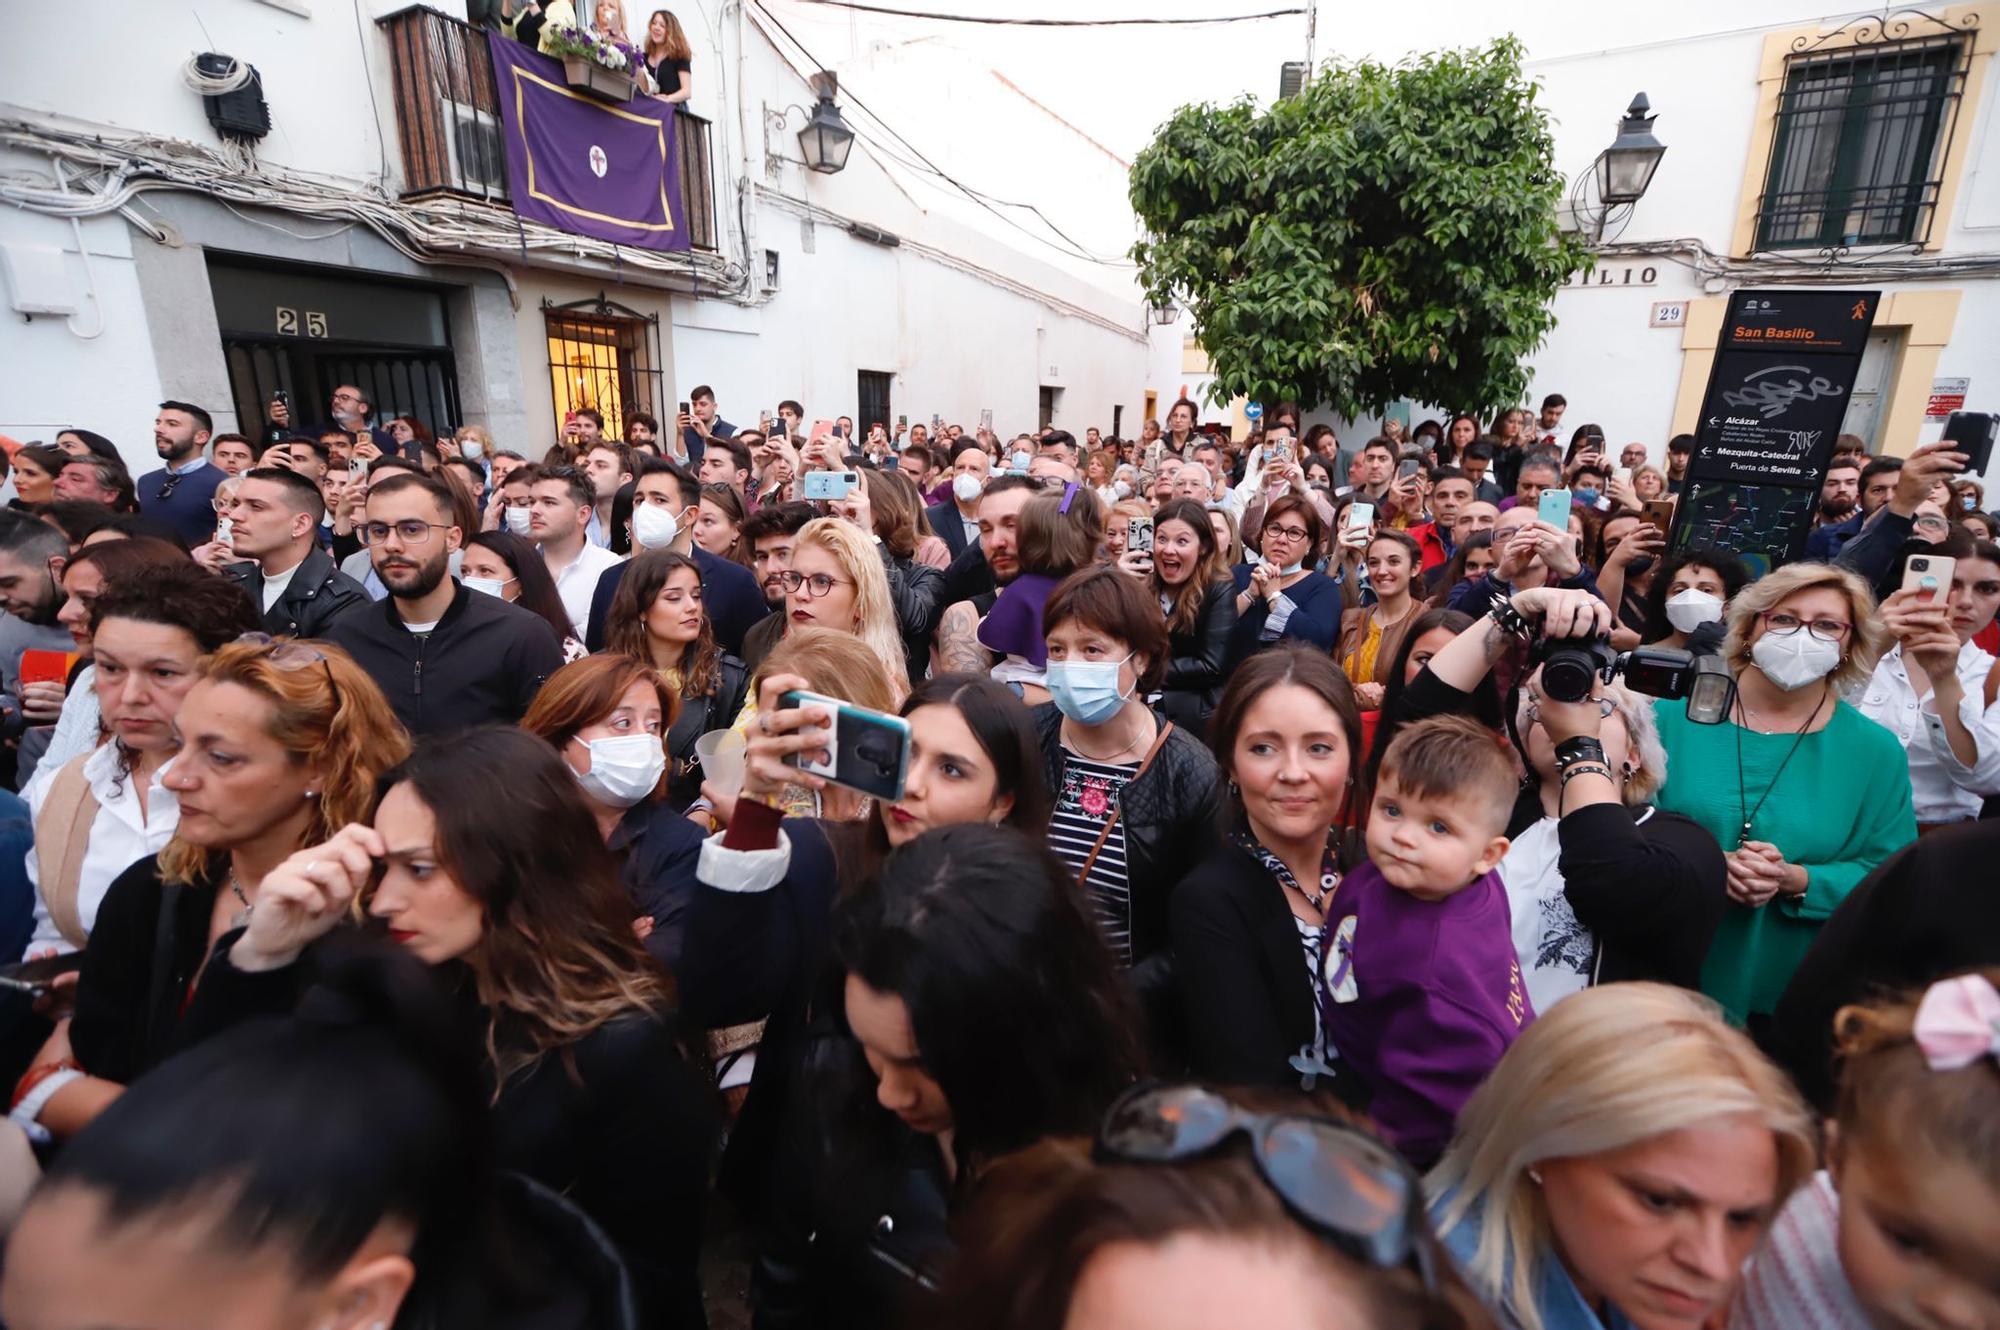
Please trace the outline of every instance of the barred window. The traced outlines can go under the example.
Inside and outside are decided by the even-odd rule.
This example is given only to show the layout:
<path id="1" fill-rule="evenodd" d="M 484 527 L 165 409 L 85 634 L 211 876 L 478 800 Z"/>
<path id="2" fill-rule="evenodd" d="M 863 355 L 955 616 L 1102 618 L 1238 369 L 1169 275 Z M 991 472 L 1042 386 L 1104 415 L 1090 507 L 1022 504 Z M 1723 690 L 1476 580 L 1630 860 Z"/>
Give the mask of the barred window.
<path id="1" fill-rule="evenodd" d="M 1921 243 L 1929 237 L 1944 172 L 1946 152 L 1965 81 L 1971 43 L 1966 36 L 1943 36 L 1799 53 L 1789 58 L 1778 110 L 1770 164 L 1758 216 L 1758 248 L 1818 248 Z"/>

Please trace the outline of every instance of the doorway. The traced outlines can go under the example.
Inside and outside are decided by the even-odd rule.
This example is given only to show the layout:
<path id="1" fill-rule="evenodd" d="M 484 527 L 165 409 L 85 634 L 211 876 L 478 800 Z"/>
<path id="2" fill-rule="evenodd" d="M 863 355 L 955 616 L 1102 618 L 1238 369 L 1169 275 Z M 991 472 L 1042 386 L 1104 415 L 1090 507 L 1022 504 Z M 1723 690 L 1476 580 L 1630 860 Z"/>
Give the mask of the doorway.
<path id="1" fill-rule="evenodd" d="M 857 374 L 857 390 L 858 408 L 856 422 L 857 433 L 865 439 L 869 431 L 879 425 L 888 432 L 891 426 L 891 399 L 892 377 L 891 373 L 862 370 Z"/>

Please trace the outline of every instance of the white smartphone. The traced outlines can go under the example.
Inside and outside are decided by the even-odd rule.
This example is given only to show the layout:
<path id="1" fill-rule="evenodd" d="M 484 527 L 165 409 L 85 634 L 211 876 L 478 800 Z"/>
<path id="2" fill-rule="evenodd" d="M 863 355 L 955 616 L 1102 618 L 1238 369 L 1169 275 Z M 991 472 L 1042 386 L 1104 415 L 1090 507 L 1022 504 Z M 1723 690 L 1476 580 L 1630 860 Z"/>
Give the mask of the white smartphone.
<path id="1" fill-rule="evenodd" d="M 1940 604 L 1950 596 L 1956 560 L 1951 557 L 1922 554 L 1913 554 L 1907 558 L 1901 586 L 1901 590 L 1914 590 L 1927 593 L 1926 599 Z"/>
<path id="2" fill-rule="evenodd" d="M 1375 504 L 1357 501 L 1349 507 L 1344 524 L 1344 530 L 1367 530 L 1371 528 L 1375 518 Z"/>

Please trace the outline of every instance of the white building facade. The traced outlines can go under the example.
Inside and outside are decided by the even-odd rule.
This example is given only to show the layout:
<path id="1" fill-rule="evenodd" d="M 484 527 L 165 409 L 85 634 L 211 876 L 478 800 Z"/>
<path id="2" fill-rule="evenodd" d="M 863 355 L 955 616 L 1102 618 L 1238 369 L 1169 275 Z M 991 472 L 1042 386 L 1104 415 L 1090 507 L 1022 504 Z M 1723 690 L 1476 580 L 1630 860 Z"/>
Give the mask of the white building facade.
<path id="1" fill-rule="evenodd" d="M 175 17 L 137 0 L 102 0 L 92 17 L 105 30 L 148 32 L 114 78 L 78 78 L 72 65 L 27 54 L 63 48 L 72 30 L 61 10 L 39 5 L 17 15 L 0 96 L 0 202 L 0 294 L 12 311 L 0 335 L 0 435 L 48 441 L 63 427 L 91 428 L 116 440 L 136 473 L 156 465 L 148 430 L 159 400 L 187 400 L 211 410 L 218 431 L 257 432 L 271 392 L 289 391 L 301 426 L 322 421 L 334 385 L 361 382 L 381 419 L 408 412 L 437 427 L 483 424 L 501 446 L 539 457 L 572 407 L 669 416 L 697 383 L 714 387 L 722 415 L 743 427 L 789 397 L 814 416 L 975 422 L 987 410 L 1000 430 L 1137 421 L 1149 368 L 1146 313 L 1127 277 L 1096 281 L 935 205 L 866 138 L 835 176 L 806 170 L 797 137 L 813 67 L 756 0 L 674 4 L 694 47 L 693 96 L 679 120 L 680 173 L 694 250 L 659 256 L 515 221 L 482 30 L 466 26 L 463 0 L 425 9 L 382 0 L 233 0 Z M 256 68 L 271 128 L 247 147 L 221 136 L 181 67 L 193 51 L 218 51 Z M 641 32 L 650 6 L 631 5 L 628 27 Z M 1102 152 L 1079 140 L 1080 160 Z"/>
<path id="2" fill-rule="evenodd" d="M 1962 395 L 1967 409 L 2000 408 L 2000 94 L 1994 66 L 2000 47 L 2000 4 L 1981 3 L 1761 25 L 1538 60 L 1531 49 L 1526 67 L 1554 124 L 1557 168 L 1571 181 L 1572 225 L 1597 241 L 1597 268 L 1555 295 L 1556 326 L 1529 359 L 1528 406 L 1555 392 L 1568 398 L 1564 432 L 1586 422 L 1602 425 L 1614 447 L 1641 441 L 1662 462 L 1669 437 L 1694 430 L 1730 291 L 1747 288 L 1828 287 L 1879 290 L 1884 295 L 1845 426 L 1877 451 L 1901 454 L 1940 435 L 1945 410 Z M 1606 213 L 1588 178 L 1634 95 L 1647 93 L 1666 152 L 1642 200 Z M 1206 359 L 1185 317 L 1154 335 L 1150 386 L 1165 403 L 1183 386 L 1206 387 Z M 1355 448 L 1379 430 L 1379 418 L 1351 421 L 1308 410 L 1306 420 L 1334 424 L 1343 447 Z M 1408 422 L 1447 418 L 1458 404 L 1401 403 L 1390 409 Z M 1247 429 L 1241 401 L 1203 410 Z"/>

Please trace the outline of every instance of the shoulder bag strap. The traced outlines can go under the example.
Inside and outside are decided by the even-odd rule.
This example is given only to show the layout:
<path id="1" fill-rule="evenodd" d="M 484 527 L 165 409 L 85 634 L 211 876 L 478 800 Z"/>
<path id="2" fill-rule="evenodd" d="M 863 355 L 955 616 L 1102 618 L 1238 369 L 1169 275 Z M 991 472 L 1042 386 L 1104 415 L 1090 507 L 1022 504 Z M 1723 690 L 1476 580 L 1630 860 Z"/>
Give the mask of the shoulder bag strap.
<path id="1" fill-rule="evenodd" d="M 80 917 L 79 894 L 80 872 L 99 804 L 82 771 L 89 754 L 82 754 L 64 764 L 53 778 L 35 827 L 40 881 L 38 885 L 55 927 L 72 946 L 83 948 L 88 938 Z"/>
<path id="2" fill-rule="evenodd" d="M 1078 875 L 1078 885 L 1083 888 L 1087 883 L 1088 875 L 1122 813 L 1123 800 L 1122 793 L 1118 807 L 1114 808 L 1082 865 Z M 1158 734 L 1142 759 L 1128 786 L 1143 777 L 1175 728 L 1171 721 L 1162 721 Z"/>

